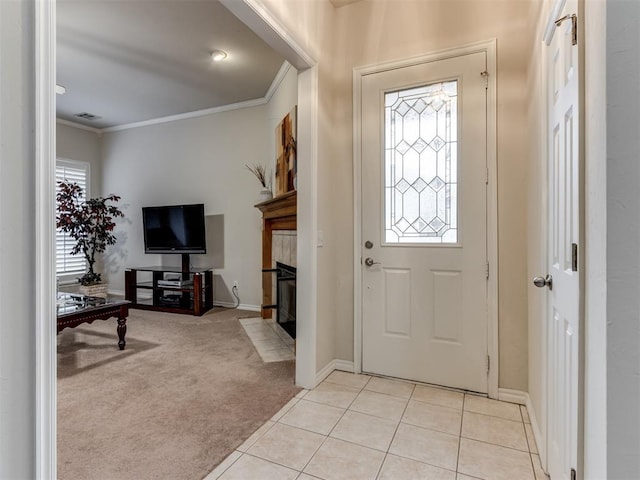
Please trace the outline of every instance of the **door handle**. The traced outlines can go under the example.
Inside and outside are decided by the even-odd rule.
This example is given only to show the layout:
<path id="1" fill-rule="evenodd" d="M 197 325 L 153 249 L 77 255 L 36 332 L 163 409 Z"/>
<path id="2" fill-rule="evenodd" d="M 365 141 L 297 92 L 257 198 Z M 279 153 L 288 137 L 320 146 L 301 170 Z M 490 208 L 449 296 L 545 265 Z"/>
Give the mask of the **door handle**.
<path id="1" fill-rule="evenodd" d="M 541 288 L 547 286 L 551 291 L 552 289 L 552 276 L 548 274 L 547 273 L 546 277 L 542 277 L 538 276 L 534 277 L 533 282 L 533 284 L 537 287 Z"/>
<path id="2" fill-rule="evenodd" d="M 375 262 L 372 258 L 368 257 L 364 260 L 365 265 L 369 267 L 373 266 L 375 264 L 380 264 L 380 262 Z"/>

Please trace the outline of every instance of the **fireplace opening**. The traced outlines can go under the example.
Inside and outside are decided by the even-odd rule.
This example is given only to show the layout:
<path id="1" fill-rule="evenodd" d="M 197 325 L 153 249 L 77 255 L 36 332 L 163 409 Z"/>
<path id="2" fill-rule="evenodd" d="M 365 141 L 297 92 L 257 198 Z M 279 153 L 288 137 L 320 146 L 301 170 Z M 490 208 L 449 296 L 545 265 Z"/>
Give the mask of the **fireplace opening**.
<path id="1" fill-rule="evenodd" d="M 294 340 L 296 336 L 296 268 L 276 261 L 277 287 L 276 286 L 277 304 L 277 322 Z"/>

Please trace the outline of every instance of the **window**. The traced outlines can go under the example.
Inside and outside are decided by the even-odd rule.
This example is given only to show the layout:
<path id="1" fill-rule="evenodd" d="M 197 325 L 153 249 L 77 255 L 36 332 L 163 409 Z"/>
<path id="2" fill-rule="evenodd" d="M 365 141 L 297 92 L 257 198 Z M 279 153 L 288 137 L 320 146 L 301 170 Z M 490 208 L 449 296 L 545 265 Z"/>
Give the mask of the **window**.
<path id="1" fill-rule="evenodd" d="M 408 243 L 438 243 L 455 244 L 457 240 L 457 89 L 457 80 L 385 93 L 385 239 L 387 244 Z"/>
<path id="2" fill-rule="evenodd" d="M 67 279 L 70 280 L 72 276 L 85 273 L 87 267 L 83 254 L 71 255 L 70 252 L 75 244 L 74 240 L 66 234 L 57 229 L 56 234 L 56 274 L 59 279 L 63 280 Z M 89 163 L 83 162 L 57 159 L 56 164 L 56 195 L 59 191 L 58 182 L 66 180 L 70 182 L 74 182 L 81 186 L 86 197 L 88 195 Z"/>

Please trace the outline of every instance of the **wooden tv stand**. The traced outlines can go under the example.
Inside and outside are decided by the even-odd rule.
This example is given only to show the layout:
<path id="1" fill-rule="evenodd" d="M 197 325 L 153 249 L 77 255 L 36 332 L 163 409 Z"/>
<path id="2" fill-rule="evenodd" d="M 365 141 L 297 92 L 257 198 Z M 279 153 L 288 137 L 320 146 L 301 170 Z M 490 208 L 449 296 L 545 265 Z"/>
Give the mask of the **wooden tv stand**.
<path id="1" fill-rule="evenodd" d="M 125 272 L 125 298 L 131 302 L 130 308 L 133 308 L 201 316 L 213 307 L 213 272 L 211 268 L 190 268 L 186 273 L 179 267 L 152 266 L 150 267 L 136 267 L 128 268 Z M 190 283 L 178 285 L 167 285 L 167 279 L 171 276 L 177 276 Z M 151 298 L 139 298 L 139 293 L 144 291 L 151 292 Z"/>

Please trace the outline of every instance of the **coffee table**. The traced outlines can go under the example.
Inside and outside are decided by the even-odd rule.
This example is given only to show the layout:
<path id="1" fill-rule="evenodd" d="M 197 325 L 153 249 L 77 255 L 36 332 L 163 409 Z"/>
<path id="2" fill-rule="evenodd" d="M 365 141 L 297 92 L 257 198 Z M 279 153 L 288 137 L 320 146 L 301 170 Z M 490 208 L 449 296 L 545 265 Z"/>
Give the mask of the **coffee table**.
<path id="1" fill-rule="evenodd" d="M 93 297 L 77 294 L 59 293 L 57 297 L 56 307 L 57 311 L 57 334 L 67 327 L 72 328 L 85 323 L 91 323 L 96 320 L 106 320 L 112 317 L 117 319 L 118 348 L 123 351 L 125 347 L 126 321 L 128 314 L 130 301 L 120 299 Z"/>

